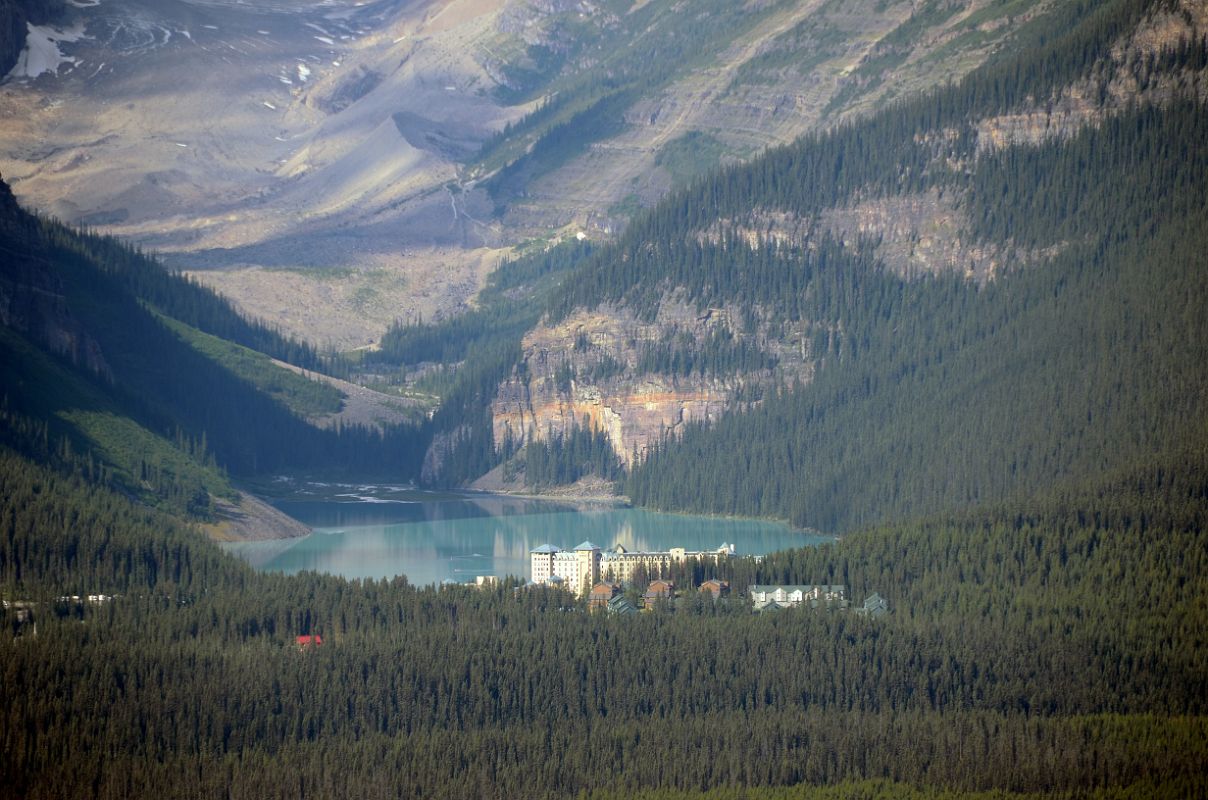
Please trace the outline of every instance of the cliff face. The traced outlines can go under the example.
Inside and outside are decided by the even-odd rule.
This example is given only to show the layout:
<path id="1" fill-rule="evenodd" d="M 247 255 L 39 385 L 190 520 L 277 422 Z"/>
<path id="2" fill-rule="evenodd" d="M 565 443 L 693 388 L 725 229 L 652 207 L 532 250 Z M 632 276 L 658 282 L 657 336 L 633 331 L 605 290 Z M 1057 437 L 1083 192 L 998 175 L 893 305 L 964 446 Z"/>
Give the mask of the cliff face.
<path id="1" fill-rule="evenodd" d="M 537 327 L 523 339 L 524 363 L 499 387 L 492 409 L 494 436 L 498 446 L 510 438 L 516 445 L 568 431 L 574 425 L 594 427 L 607 433 L 614 450 L 628 465 L 662 435 L 693 421 L 711 422 L 735 405 L 757 403 L 761 390 L 777 379 L 809 378 L 811 371 L 803 328 L 773 339 L 760 320 L 743 320 L 726 309 L 699 309 L 675 300 L 665 302 L 653 321 L 641 321 L 629 309 L 603 307 L 592 311 L 580 310 L 559 323 Z M 732 335 L 758 342 L 763 352 L 763 367 L 743 370 L 667 369 L 654 355 L 705 350 L 709 341 Z"/>
<path id="2" fill-rule="evenodd" d="M 57 354 L 67 357 L 71 362 L 107 378 L 113 377 L 99 345 L 70 313 L 59 282 L 37 269 L 20 268 L 14 272 L 0 275 L 0 325 L 25 333 Z"/>
<path id="3" fill-rule="evenodd" d="M 723 382 L 672 381 L 658 375 L 645 375 L 635 379 L 606 381 L 597 384 L 574 381 L 567 387 L 558 387 L 545 377 L 530 385 L 516 377 L 502 385 L 492 410 L 496 442 L 503 442 L 509 437 L 518 442 L 545 438 L 551 433 L 564 433 L 574 425 L 594 427 L 606 432 L 614 449 L 627 465 L 644 453 L 649 445 L 662 435 L 692 421 L 713 421 L 727 408 L 733 388 Z"/>
<path id="4" fill-rule="evenodd" d="M 699 237 L 704 241 L 719 243 L 723 231 L 736 233 L 752 247 L 785 245 L 808 248 L 811 237 L 828 233 L 848 247 L 869 246 L 888 270 L 907 279 L 955 272 L 969 279 L 983 281 L 991 279 L 1004 262 L 1005 254 L 992 247 L 974 241 L 967 231 L 967 221 L 955 194 L 932 189 L 924 192 L 874 197 L 827 209 L 817 216 L 803 219 L 787 212 L 762 210 L 754 212 L 741 225 L 728 221 L 713 226 Z"/>
<path id="5" fill-rule="evenodd" d="M 1067 87 L 1051 101 L 1017 113 L 988 118 L 977 124 L 979 152 L 991 151 L 1022 144 L 1036 144 L 1053 139 L 1069 138 L 1085 127 L 1099 124 L 1108 115 L 1138 104 L 1162 105 L 1178 97 L 1208 98 L 1208 77 L 1202 72 L 1167 72 L 1155 67 L 1155 60 L 1163 51 L 1203 37 L 1208 29 L 1208 5 L 1201 0 L 1182 0 L 1170 7 L 1156 9 L 1138 28 L 1112 48 L 1109 61 L 1102 66 L 1097 75 Z"/>

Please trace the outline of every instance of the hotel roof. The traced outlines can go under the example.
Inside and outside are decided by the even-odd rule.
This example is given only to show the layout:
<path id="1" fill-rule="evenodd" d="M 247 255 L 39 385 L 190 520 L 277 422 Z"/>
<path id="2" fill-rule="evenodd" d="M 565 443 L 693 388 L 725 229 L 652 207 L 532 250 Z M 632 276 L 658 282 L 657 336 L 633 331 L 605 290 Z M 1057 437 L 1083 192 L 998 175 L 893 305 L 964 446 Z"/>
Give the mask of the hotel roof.
<path id="1" fill-rule="evenodd" d="M 548 543 L 531 550 L 530 553 L 555 553 L 560 552 L 560 548 Z"/>
<path id="2" fill-rule="evenodd" d="M 596 545 L 588 541 L 584 541 L 584 542 L 575 547 L 575 551 L 592 550 L 599 550 L 600 548 Z"/>

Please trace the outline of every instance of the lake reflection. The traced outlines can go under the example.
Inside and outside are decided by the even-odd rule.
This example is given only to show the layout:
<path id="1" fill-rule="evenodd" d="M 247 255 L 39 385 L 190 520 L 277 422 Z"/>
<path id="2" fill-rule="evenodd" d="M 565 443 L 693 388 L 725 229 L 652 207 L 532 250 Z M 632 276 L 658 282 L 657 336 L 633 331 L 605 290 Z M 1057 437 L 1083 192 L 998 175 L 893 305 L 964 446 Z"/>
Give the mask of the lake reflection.
<path id="1" fill-rule="evenodd" d="M 666 514 L 599 504 L 577 504 L 494 495 L 444 495 L 390 487 L 306 487 L 269 501 L 281 510 L 315 529 L 314 535 L 298 539 L 240 543 L 226 546 L 260 570 L 293 573 L 310 569 L 355 578 L 382 578 L 405 574 L 412 583 L 422 585 L 450 580 L 469 583 L 478 575 L 529 575 L 529 550 L 546 542 L 569 549 L 586 540 L 605 548 L 620 544 L 629 550 L 665 550 L 675 546 L 693 550 L 714 550 L 724 543 L 735 543 L 738 555 L 755 555 L 830 541 L 831 537 L 806 533 L 778 523 Z"/>

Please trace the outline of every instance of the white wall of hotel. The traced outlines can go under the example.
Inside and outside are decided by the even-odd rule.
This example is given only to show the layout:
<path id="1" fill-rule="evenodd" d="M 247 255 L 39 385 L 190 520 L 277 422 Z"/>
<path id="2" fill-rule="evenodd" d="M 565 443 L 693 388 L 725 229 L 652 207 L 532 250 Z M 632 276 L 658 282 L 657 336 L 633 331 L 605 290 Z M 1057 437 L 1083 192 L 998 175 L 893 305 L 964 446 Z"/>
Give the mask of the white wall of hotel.
<path id="1" fill-rule="evenodd" d="M 725 544 L 713 551 L 689 551 L 681 547 L 672 548 L 666 551 L 628 551 L 619 545 L 606 551 L 588 540 L 571 550 L 564 550 L 551 544 L 544 544 L 530 551 L 530 580 L 538 584 L 559 583 L 576 595 L 583 594 L 604 577 L 621 582 L 629 582 L 640 565 L 651 573 L 691 558 L 716 560 L 734 555 L 736 548 L 731 544 Z"/>

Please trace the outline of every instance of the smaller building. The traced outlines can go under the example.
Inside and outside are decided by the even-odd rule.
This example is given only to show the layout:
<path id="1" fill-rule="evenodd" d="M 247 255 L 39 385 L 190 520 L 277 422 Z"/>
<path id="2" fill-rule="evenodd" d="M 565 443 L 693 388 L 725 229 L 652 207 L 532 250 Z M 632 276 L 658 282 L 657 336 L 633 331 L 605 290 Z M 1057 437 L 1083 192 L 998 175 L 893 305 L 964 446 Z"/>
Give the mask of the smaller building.
<path id="1" fill-rule="evenodd" d="M 864 600 L 863 606 L 857 610 L 857 613 L 872 617 L 880 617 L 888 614 L 888 602 L 876 592 Z"/>
<path id="2" fill-rule="evenodd" d="M 638 610 L 628 598 L 623 595 L 617 595 L 608 602 L 607 607 L 608 613 L 625 616 L 630 615 L 637 614 Z"/>
<path id="3" fill-rule="evenodd" d="M 296 636 L 296 644 L 299 649 L 304 649 L 321 646 L 323 642 L 321 635 L 316 634 L 314 635 L 300 635 Z"/>
<path id="4" fill-rule="evenodd" d="M 811 607 L 846 608 L 848 604 L 845 585 L 752 585 L 748 589 L 753 608 L 758 611 L 767 610 L 772 604 L 782 608 L 790 608 L 805 605 Z"/>
<path id="5" fill-rule="evenodd" d="M 620 587 L 616 584 L 608 581 L 604 581 L 596 584 L 592 589 L 589 595 L 588 604 L 589 609 L 601 609 L 606 608 L 613 599 L 621 593 Z"/>
<path id="6" fill-rule="evenodd" d="M 703 582 L 699 588 L 701 592 L 705 592 L 711 595 L 712 599 L 716 600 L 729 595 L 730 586 L 727 581 L 716 579 L 711 579 Z"/>
<path id="7" fill-rule="evenodd" d="M 644 604 L 646 608 L 651 608 L 658 600 L 670 600 L 674 598 L 675 585 L 672 581 L 661 579 L 656 579 L 650 583 L 646 591 L 643 595 Z"/>

